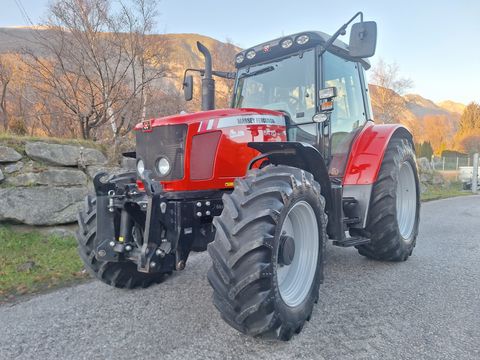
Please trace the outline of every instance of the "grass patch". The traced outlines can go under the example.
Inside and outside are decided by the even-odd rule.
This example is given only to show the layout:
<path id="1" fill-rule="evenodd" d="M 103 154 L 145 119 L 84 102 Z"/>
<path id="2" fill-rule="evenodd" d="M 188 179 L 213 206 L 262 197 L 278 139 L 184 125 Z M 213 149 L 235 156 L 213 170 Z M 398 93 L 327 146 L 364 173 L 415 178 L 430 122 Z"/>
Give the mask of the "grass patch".
<path id="1" fill-rule="evenodd" d="M 421 194 L 421 201 L 428 201 L 460 196 L 470 195 L 473 193 L 470 191 L 463 190 L 461 182 L 452 182 L 445 186 L 435 185 L 428 185 L 426 191 Z"/>
<path id="2" fill-rule="evenodd" d="M 0 225 L 0 268 L 0 302 L 13 298 L 18 295 L 29 294 L 63 285 L 89 277 L 82 272 L 83 265 L 78 255 L 75 241 L 73 237 L 66 238 L 50 235 L 45 235 L 38 232 L 21 232 L 15 231 L 6 226 Z"/>
<path id="3" fill-rule="evenodd" d="M 14 148 L 17 152 L 24 153 L 25 142 L 38 141 L 56 144 L 82 146 L 88 148 L 93 148 L 101 151 L 105 153 L 107 151 L 107 147 L 103 144 L 89 140 L 75 139 L 69 139 L 50 137 L 41 137 L 21 136 L 3 132 L 0 132 L 0 144 Z"/>

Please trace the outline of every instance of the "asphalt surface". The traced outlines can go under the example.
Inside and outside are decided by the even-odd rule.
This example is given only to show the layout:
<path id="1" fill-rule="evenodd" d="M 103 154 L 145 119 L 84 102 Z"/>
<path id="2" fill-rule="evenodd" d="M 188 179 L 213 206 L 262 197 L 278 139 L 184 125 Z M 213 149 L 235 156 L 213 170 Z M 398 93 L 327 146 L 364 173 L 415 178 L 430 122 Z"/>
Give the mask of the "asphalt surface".
<path id="1" fill-rule="evenodd" d="M 406 263 L 389 263 L 370 261 L 358 255 L 354 249 L 343 249 L 329 246 L 325 283 L 321 288 L 321 298 L 303 332 L 288 342 L 263 341 L 241 335 L 223 322 L 211 302 L 211 290 L 205 277 L 211 262 L 207 254 L 193 254 L 184 271 L 173 276 L 163 283 L 148 289 L 129 291 L 114 289 L 96 281 L 38 296 L 16 304 L 0 306 L 0 359 L 286 359 L 480 359 L 480 195 L 429 202 L 422 205 L 420 234 L 414 254 Z"/>

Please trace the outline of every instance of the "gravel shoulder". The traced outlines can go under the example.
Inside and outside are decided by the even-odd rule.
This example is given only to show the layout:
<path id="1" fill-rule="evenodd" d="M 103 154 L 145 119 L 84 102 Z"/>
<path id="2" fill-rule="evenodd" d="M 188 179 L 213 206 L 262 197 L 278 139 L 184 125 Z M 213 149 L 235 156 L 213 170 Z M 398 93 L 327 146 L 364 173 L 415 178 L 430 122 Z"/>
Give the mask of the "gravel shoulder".
<path id="1" fill-rule="evenodd" d="M 407 262 L 395 264 L 368 260 L 358 255 L 355 249 L 344 249 L 328 246 L 325 284 L 321 288 L 321 298 L 303 332 L 288 342 L 268 342 L 243 336 L 224 323 L 211 303 L 211 290 L 205 278 L 211 261 L 206 253 L 192 255 L 185 271 L 174 275 L 164 283 L 148 289 L 128 291 L 111 288 L 95 281 L 45 294 L 17 303 L 0 306 L 0 359 L 129 359 L 133 358 L 172 359 L 405 359 L 479 359 L 480 353 L 480 196 L 470 196 L 422 203 L 420 235 L 413 255 Z"/>

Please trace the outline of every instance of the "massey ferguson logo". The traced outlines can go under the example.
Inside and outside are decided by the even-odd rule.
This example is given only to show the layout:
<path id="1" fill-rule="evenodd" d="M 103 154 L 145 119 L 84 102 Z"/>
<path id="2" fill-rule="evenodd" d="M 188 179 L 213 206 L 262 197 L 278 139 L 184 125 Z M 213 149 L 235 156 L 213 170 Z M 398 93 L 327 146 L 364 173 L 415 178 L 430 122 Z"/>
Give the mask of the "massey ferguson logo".
<path id="1" fill-rule="evenodd" d="M 242 117 L 238 118 L 238 125 L 242 125 L 261 124 L 275 124 L 275 119 L 270 117 L 255 117 L 251 116 L 253 117 Z"/>
<path id="2" fill-rule="evenodd" d="M 142 131 L 144 132 L 148 132 L 152 130 L 151 125 L 151 121 L 147 120 L 148 121 L 143 121 L 142 124 Z"/>

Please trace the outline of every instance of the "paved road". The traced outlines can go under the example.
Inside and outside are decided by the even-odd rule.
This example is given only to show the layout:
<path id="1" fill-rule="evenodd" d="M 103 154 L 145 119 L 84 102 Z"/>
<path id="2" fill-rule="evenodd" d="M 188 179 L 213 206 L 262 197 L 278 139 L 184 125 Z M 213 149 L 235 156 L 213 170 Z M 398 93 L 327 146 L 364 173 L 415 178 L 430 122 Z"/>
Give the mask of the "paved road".
<path id="1" fill-rule="evenodd" d="M 321 299 L 303 332 L 288 343 L 262 341 L 243 336 L 223 323 L 210 301 L 211 291 L 205 277 L 209 264 L 208 254 L 194 254 L 183 273 L 175 275 L 165 283 L 146 290 L 122 291 L 93 282 L 39 296 L 18 304 L 0 306 L 0 359 L 134 359 L 362 359 L 480 359 L 480 196 L 428 202 L 422 208 L 421 230 L 414 256 L 407 262 L 394 264 L 370 261 L 358 255 L 354 249 L 329 248 L 325 282 Z"/>

